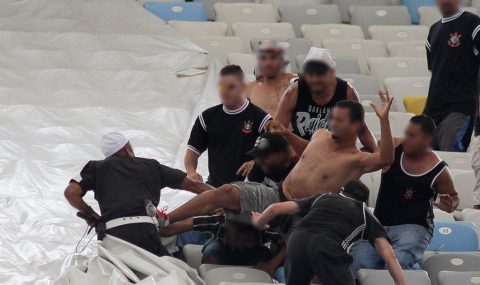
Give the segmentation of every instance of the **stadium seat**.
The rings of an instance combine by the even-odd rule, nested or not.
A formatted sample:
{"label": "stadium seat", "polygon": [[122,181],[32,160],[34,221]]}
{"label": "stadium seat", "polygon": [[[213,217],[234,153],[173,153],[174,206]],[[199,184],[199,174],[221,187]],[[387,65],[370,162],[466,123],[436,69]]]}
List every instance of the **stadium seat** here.
{"label": "stadium seat", "polygon": [[[478,235],[480,240],[480,210],[472,209],[464,209],[462,212],[462,217],[463,221],[470,222],[474,224],[475,224],[477,231],[477,237]],[[479,250],[480,248],[480,243],[479,245]]]}
{"label": "stadium seat", "polygon": [[202,37],[200,38],[192,38],[191,41],[218,58],[223,64],[227,64],[227,55],[230,53],[243,53],[249,50],[245,50],[243,43],[241,39],[237,37]]}
{"label": "stadium seat", "polygon": [[188,244],[183,247],[182,252],[188,265],[193,268],[197,269],[200,267],[202,258],[202,252],[203,246],[201,245]]}
{"label": "stadium seat", "polygon": [[403,104],[405,108],[406,112],[413,113],[413,114],[418,115],[422,114],[425,108],[427,100],[427,96],[407,96],[403,97]]}
{"label": "stadium seat", "polygon": [[[277,38],[279,39],[275,39],[285,50],[286,55],[291,64],[292,70],[294,73],[298,73],[297,63],[295,62],[297,55],[307,54],[312,46],[312,42],[307,39],[283,39]],[[252,49],[255,53],[258,50],[260,42],[263,40],[261,39],[252,39],[251,44]]]}
{"label": "stadium seat", "polygon": [[[378,270],[362,269],[358,271],[358,279],[361,285],[393,285],[395,284],[388,271],[386,270]],[[422,285],[431,285],[430,277],[429,279],[427,272],[419,270],[417,271],[409,270],[411,271],[404,271],[404,274],[407,284]]]}
{"label": "stadium seat", "polygon": [[[262,0],[259,2],[264,3],[271,4],[274,8],[274,9],[278,10],[279,7],[283,5],[288,5],[292,4],[293,1],[291,0]],[[294,3],[299,5],[312,4],[328,4],[332,2],[329,0],[295,0]]]}
{"label": "stadium seat", "polygon": [[392,3],[396,0],[340,0],[332,0],[332,3],[337,5],[338,6],[342,16],[342,21],[347,23],[350,22],[350,15],[349,8],[352,6],[384,6],[396,4],[399,5],[402,3]]}
{"label": "stadium seat", "polygon": [[273,23],[277,22],[277,14],[271,5],[267,4],[239,3],[216,3],[214,7],[216,14],[216,21],[221,21],[227,23],[230,29],[233,23]]}
{"label": "stadium seat", "polygon": [[387,44],[387,49],[390,57],[419,57],[426,58],[426,53],[425,40],[420,41],[392,41]]}
{"label": "stadium seat", "polygon": [[233,23],[233,34],[241,38],[245,46],[248,50],[252,49],[250,47],[251,40],[257,38],[267,39],[280,38],[295,38],[295,34],[292,25],[288,23]]}
{"label": "stadium seat", "polygon": [[379,83],[375,77],[358,74],[339,74],[338,76],[349,83],[354,86],[358,93],[360,97],[364,95],[377,95],[381,87]]}
{"label": "stadium seat", "polygon": [[147,2],[143,5],[147,10],[159,17],[165,21],[177,20],[182,21],[206,21],[208,17],[207,16],[204,6],[202,2],[167,2],[163,3]]}
{"label": "stadium seat", "polygon": [[[420,263],[423,270],[427,271],[429,275],[433,285],[441,285],[439,278],[441,270],[442,271],[467,272],[479,270],[480,259],[480,255],[472,253],[438,253],[440,254],[427,255],[423,257]],[[464,285],[464,283],[450,283],[447,285]]]}
{"label": "stadium seat", "polygon": [[209,21],[210,20],[215,20],[216,18],[215,10],[214,7],[216,3],[252,3],[255,1],[251,0],[201,0],[203,1],[205,5],[205,9],[207,13]]}
{"label": "stadium seat", "polygon": [[442,221],[455,222],[455,219],[453,214],[444,211],[436,208],[433,209],[434,213],[434,220],[437,221]]}
{"label": "stadium seat", "polygon": [[361,176],[360,180],[367,186],[370,191],[370,194],[368,204],[370,207],[374,207],[376,203],[377,198],[381,180],[382,171],[381,170],[374,172],[365,174]]}
{"label": "stadium seat", "polygon": [[224,267],[222,268],[217,268],[209,270],[205,275],[204,280],[207,285],[218,285],[223,282],[252,283],[273,283],[271,277],[266,273],[262,271],[256,269],[245,267]]}
{"label": "stadium seat", "polygon": [[235,64],[240,66],[245,73],[247,73],[254,74],[254,73],[256,66],[256,56],[250,53],[229,53],[227,56],[227,63],[230,64]]}
{"label": "stadium seat", "polygon": [[[425,26],[429,27],[441,19],[441,15],[437,7],[431,7],[423,6],[418,8],[419,18],[419,24]],[[464,7],[464,10],[467,11],[471,12],[475,14],[477,13],[477,9],[473,7]],[[411,0],[414,1],[416,0]]]}
{"label": "stadium seat", "polygon": [[323,47],[326,48],[331,49],[336,56],[353,56],[357,57],[361,70],[361,74],[368,74],[370,73],[368,65],[367,60],[370,57],[388,56],[384,42],[380,41],[370,40],[353,39],[349,40],[341,40],[327,39],[323,41]]}
{"label": "stadium seat", "polygon": [[[403,137],[404,130],[413,114],[408,113],[394,112],[390,112],[390,117],[389,115],[391,125],[392,135],[396,137]],[[365,119],[366,123],[376,138],[380,138],[380,123],[378,117],[373,113],[365,113]]]}
{"label": "stadium seat", "polygon": [[430,76],[426,77],[415,77],[393,78],[385,78],[384,84],[389,94],[395,98],[394,104],[397,106],[397,110],[401,112],[406,112],[403,102],[403,98],[407,96],[413,96],[415,95],[420,96],[424,96],[428,95],[430,80]]}
{"label": "stadium seat", "polygon": [[169,24],[179,32],[187,37],[191,38],[196,37],[211,37],[226,36],[227,31],[228,27],[226,23],[220,22],[207,22],[209,21],[201,22],[181,21],[177,21],[169,21]]}
{"label": "stadium seat", "polygon": [[301,32],[303,37],[308,39],[312,41],[314,46],[318,47],[322,47],[322,41],[326,39],[364,39],[364,35],[362,30],[360,26],[343,24],[326,24],[314,25],[306,24],[301,26]]}
{"label": "stadium seat", "polygon": [[354,6],[350,8],[351,16],[351,23],[357,25],[361,26],[366,36],[368,34],[368,30],[370,26],[379,25],[411,25],[411,21],[410,16],[406,7],[404,6],[371,6],[373,7],[365,6]]}
{"label": "stadium seat", "polygon": [[472,170],[471,163],[472,157],[472,153],[450,152],[436,151],[435,153],[443,160],[448,164],[450,169],[455,170],[461,170],[470,171]]}
{"label": "stadium seat", "polygon": [[287,22],[292,24],[297,37],[301,37],[301,26],[305,24],[338,24],[342,23],[340,13],[336,5],[321,5],[309,4],[301,5],[295,4],[293,5],[284,5],[280,6],[278,11],[280,16],[281,22]]}
{"label": "stadium seat", "polygon": [[[360,67],[358,63],[358,59],[356,57],[352,56],[336,56],[335,58],[336,66],[335,68],[337,73],[348,74],[360,74]],[[297,67],[300,72],[303,70],[304,61],[306,57],[306,55],[299,55],[296,60],[297,64]]]}
{"label": "stadium seat", "polygon": [[412,77],[429,76],[430,74],[427,67],[427,60],[423,58],[405,57],[391,57],[387,58],[379,57],[368,58],[368,64],[372,75],[376,77],[380,83],[384,83],[384,79],[391,77]]}
{"label": "stadium seat", "polygon": [[435,0],[403,0],[403,4],[407,7],[409,12],[412,19],[412,23],[417,24],[419,23],[419,19],[418,8],[422,6],[429,6],[433,7],[436,5]]}
{"label": "stadium seat", "polygon": [[[454,285],[452,284],[459,285],[480,284],[480,271],[463,272],[444,271],[440,271],[438,274],[438,281],[439,285]],[[480,268],[476,269],[480,270]]]}
{"label": "stadium seat", "polygon": [[459,196],[460,202],[459,209],[461,210],[471,208],[473,208],[473,198],[472,200],[474,188],[476,182],[474,173],[473,171],[455,170],[451,170],[455,186]]}
{"label": "stadium seat", "polygon": [[427,251],[440,252],[474,252],[478,250],[478,238],[475,226],[474,224],[467,222],[458,222],[436,221],[434,226],[433,237],[428,247]]}
{"label": "stadium seat", "polygon": [[411,25],[407,26],[379,26],[375,25],[369,27],[368,31],[370,36],[373,40],[381,40],[387,43],[394,41],[421,41],[425,42],[428,36],[429,30],[426,26],[415,26]]}

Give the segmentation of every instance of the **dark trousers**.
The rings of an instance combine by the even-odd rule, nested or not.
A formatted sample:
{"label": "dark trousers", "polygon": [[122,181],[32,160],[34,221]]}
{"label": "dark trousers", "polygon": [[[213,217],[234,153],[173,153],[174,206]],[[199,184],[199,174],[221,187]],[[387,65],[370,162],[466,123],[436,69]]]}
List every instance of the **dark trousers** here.
{"label": "dark trousers", "polygon": [[327,236],[323,233],[315,233],[300,229],[293,232],[288,242],[287,249],[287,254],[285,264],[285,269],[287,285],[309,285],[313,277],[317,276],[323,285],[355,285],[352,273],[350,267],[352,260],[351,256],[346,253],[340,245],[342,242]]}
{"label": "dark trousers", "polygon": [[164,247],[161,242],[160,237],[156,228],[153,224],[141,223],[135,224],[130,224],[117,227],[107,230],[106,233],[135,245],[156,255],[161,256],[169,255],[168,251]]}

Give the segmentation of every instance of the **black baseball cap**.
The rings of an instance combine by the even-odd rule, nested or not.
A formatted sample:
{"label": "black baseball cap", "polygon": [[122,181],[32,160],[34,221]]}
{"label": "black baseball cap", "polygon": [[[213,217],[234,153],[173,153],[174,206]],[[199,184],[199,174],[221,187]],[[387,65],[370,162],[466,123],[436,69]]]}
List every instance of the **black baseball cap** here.
{"label": "black baseball cap", "polygon": [[288,142],[283,136],[277,135],[270,133],[264,133],[257,138],[255,145],[253,149],[247,152],[247,156],[248,155],[254,158],[261,158],[270,155],[270,154],[282,152],[287,150],[289,146]]}

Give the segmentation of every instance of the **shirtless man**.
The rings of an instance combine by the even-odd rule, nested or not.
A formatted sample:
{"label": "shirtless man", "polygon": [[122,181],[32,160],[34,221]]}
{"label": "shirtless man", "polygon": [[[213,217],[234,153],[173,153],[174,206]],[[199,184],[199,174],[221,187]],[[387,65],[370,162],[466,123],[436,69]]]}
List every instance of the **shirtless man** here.
{"label": "shirtless man", "polygon": [[290,85],[290,80],[296,76],[293,74],[284,72],[286,62],[284,56],[284,49],[275,41],[268,40],[260,42],[260,47],[257,53],[257,79],[254,81],[249,83],[247,87],[247,96],[253,103],[261,108],[273,117],[277,113],[278,105],[282,96]]}
{"label": "shirtless man", "polygon": [[[288,89],[281,99],[275,119],[287,127],[291,124],[294,134],[306,140],[310,140],[315,132],[320,129],[330,129],[329,118],[332,110],[337,102],[344,100],[348,100],[359,102],[359,97],[354,88],[348,83],[340,78],[336,77],[334,57],[330,50],[318,48],[312,48],[306,58],[302,76],[292,85]],[[375,139],[364,122],[358,129],[358,135],[361,142],[367,150],[373,152],[378,148]]]}
{"label": "shirtless man", "polygon": [[[266,127],[269,132],[284,136],[289,142],[297,154],[301,154],[301,158],[289,173],[279,190],[279,201],[305,198],[324,193],[334,192],[338,193],[347,182],[358,179],[365,173],[377,171],[392,163],[394,159],[394,144],[391,134],[388,116],[393,99],[387,94],[379,93],[382,103],[379,107],[372,103],[372,107],[380,118],[382,142],[380,152],[376,153],[369,153],[361,152],[356,146],[357,135],[364,122],[364,109],[359,103],[352,101],[340,101],[334,109],[330,118],[331,132],[323,129],[316,132],[311,142],[298,137],[277,121],[270,121]],[[257,206],[244,209],[241,204],[241,195],[247,195],[264,193],[265,191],[252,191],[250,184],[243,182],[237,182],[233,184],[226,184],[216,190],[200,194],[170,214],[169,219],[170,224],[196,216],[205,215],[220,207],[232,210],[256,211]],[[258,202],[263,210],[270,205]],[[274,199],[269,199],[269,204],[275,203]]]}

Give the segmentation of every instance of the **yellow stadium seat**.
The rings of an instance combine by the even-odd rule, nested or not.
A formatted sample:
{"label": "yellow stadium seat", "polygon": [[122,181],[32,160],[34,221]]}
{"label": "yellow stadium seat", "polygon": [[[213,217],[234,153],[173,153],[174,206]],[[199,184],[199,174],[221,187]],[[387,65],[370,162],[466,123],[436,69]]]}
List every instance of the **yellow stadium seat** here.
{"label": "yellow stadium seat", "polygon": [[426,103],[427,97],[428,96],[406,96],[403,98],[403,102],[405,107],[406,112],[415,114],[416,115],[422,114]]}

